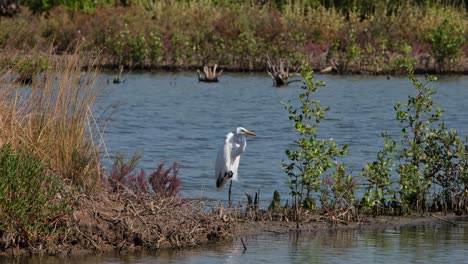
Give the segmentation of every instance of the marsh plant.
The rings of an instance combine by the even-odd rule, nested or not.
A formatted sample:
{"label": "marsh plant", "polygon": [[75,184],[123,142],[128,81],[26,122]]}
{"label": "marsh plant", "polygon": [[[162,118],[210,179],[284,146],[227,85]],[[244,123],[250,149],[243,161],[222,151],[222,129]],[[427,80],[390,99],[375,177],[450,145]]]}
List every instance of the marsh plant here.
{"label": "marsh plant", "polygon": [[465,142],[459,137],[457,132],[446,127],[445,123],[441,121],[443,111],[440,106],[436,106],[432,97],[437,91],[429,85],[437,79],[433,76],[426,76],[424,82],[416,77],[413,71],[409,69],[408,77],[416,91],[416,96],[409,96],[407,103],[397,103],[394,108],[396,112],[396,119],[404,126],[401,130],[401,141],[396,141],[383,132],[384,148],[378,152],[376,161],[367,164],[361,174],[366,177],[368,183],[363,201],[364,208],[371,208],[375,214],[386,208],[395,209],[397,206],[402,214],[414,211],[424,213],[430,210],[449,210],[457,212],[466,211],[467,187],[467,147]]}
{"label": "marsh plant", "polygon": [[33,152],[22,146],[18,149],[14,149],[10,144],[6,144],[0,147],[0,231],[3,235],[3,239],[10,240],[8,243],[18,244],[21,243],[30,243],[34,244],[36,240],[49,238],[53,236],[57,236],[63,227],[63,221],[73,209],[73,205],[71,195],[71,191],[66,191],[63,185],[63,180],[58,176],[42,161]]}
{"label": "marsh plant", "polygon": [[400,199],[404,207],[411,205],[418,211],[422,210],[427,210],[428,203],[427,198],[431,184],[431,179],[427,178],[424,172],[427,166],[427,141],[430,134],[433,123],[440,120],[443,112],[439,106],[435,106],[431,96],[437,92],[429,84],[437,79],[433,76],[425,76],[425,82],[421,82],[410,69],[408,77],[412,82],[413,86],[416,90],[417,95],[409,97],[406,104],[399,103],[395,104],[396,118],[404,126],[401,131],[402,141],[399,155],[400,163],[398,167],[398,171],[400,176]]}
{"label": "marsh plant", "polygon": [[33,80],[37,77],[38,74],[43,72],[47,70],[49,62],[47,57],[40,55],[36,54],[30,57],[26,56],[20,56],[16,58],[15,65],[15,71],[17,75],[17,82],[28,85],[32,84]]}
{"label": "marsh plant", "polygon": [[180,188],[179,167],[178,162],[173,162],[172,166],[165,168],[166,164],[164,161],[159,163],[154,171],[147,177],[145,170],[141,169],[139,172],[135,171],[141,157],[141,153],[135,153],[132,157],[127,160],[123,154],[119,153],[115,157],[113,165],[108,175],[103,179],[109,189],[115,193],[132,191],[131,192],[144,195],[149,194],[159,198],[171,197],[175,197],[179,195]]}
{"label": "marsh plant", "polygon": [[95,129],[91,110],[99,85],[96,81],[97,72],[93,70],[83,72],[80,57],[76,54],[65,58],[54,60],[44,73],[40,76],[33,76],[39,81],[31,83],[31,86],[18,88],[9,78],[11,72],[17,72],[22,64],[15,65],[5,74],[0,77],[0,145],[11,144],[14,149],[21,147],[27,148],[43,161],[50,165],[50,169],[60,177],[71,181],[73,185],[81,187],[88,191],[94,191],[99,189],[101,166],[99,156],[99,131]]}
{"label": "marsh plant", "polygon": [[367,183],[364,184],[365,188],[363,200],[363,204],[366,210],[371,210],[372,213],[376,215],[384,214],[385,210],[392,209],[392,204],[395,200],[396,188],[396,182],[392,176],[394,171],[395,164],[394,160],[395,156],[394,153],[396,145],[395,141],[386,132],[381,134],[382,139],[383,137],[384,144],[383,148],[377,153],[375,161],[367,163],[364,169],[362,170],[361,175],[366,178]]}
{"label": "marsh plant", "polygon": [[297,212],[300,207],[308,209],[315,209],[316,203],[313,194],[321,193],[321,202],[326,205],[332,205],[335,209],[344,203],[332,200],[336,198],[335,193],[331,193],[329,189],[333,189],[342,192],[341,190],[334,189],[334,186],[343,184],[342,180],[348,181],[344,171],[334,175],[331,179],[326,177],[330,170],[335,169],[344,170],[344,167],[338,164],[337,158],[347,153],[347,144],[340,150],[333,138],[327,140],[319,138],[317,134],[318,124],[325,119],[325,112],[330,109],[321,105],[319,100],[314,99],[313,95],[318,91],[319,87],[323,87],[327,85],[322,81],[315,81],[313,71],[306,65],[302,65],[302,74],[304,81],[302,88],[303,92],[299,96],[300,108],[296,109],[290,101],[282,103],[289,114],[289,119],[293,121],[295,130],[299,137],[295,142],[298,147],[294,150],[285,150],[288,161],[282,161],[282,167],[285,171],[288,177],[288,184],[296,212],[296,221],[298,216]]}
{"label": "marsh plant", "polygon": [[431,31],[430,36],[430,41],[432,45],[432,53],[438,65],[442,69],[447,68],[451,69],[456,63],[459,59],[462,52],[462,48],[465,41],[465,33],[462,27],[457,25],[448,19],[444,19],[440,24]]}

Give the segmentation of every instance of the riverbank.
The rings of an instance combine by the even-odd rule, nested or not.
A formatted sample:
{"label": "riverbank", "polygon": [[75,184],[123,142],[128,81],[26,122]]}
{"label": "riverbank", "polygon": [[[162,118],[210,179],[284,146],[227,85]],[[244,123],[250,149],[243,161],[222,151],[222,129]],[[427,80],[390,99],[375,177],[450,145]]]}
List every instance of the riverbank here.
{"label": "riverbank", "polygon": [[7,258],[22,256],[44,255],[64,258],[114,252],[121,254],[154,251],[165,249],[180,249],[212,244],[225,243],[248,235],[273,234],[283,234],[300,232],[304,234],[349,229],[369,230],[415,226],[425,224],[436,224],[441,222],[457,225],[455,222],[466,218],[454,214],[428,213],[424,216],[379,216],[359,215],[356,221],[333,223],[325,219],[323,215],[315,214],[309,215],[300,222],[300,227],[296,228],[296,222],[285,219],[279,220],[268,219],[271,213],[266,211],[258,214],[256,219],[239,208],[227,208],[220,204],[211,205],[201,202],[189,202],[178,198],[158,199],[127,193],[116,194],[104,192],[98,195],[90,196],[83,195],[79,199],[77,209],[66,222],[68,227],[67,232],[39,244],[23,244],[15,245],[4,239],[0,242],[0,255]]}
{"label": "riverbank", "polygon": [[468,73],[468,45],[466,38],[468,23],[465,10],[443,5],[412,5],[407,2],[396,8],[382,7],[364,16],[359,12],[345,12],[319,6],[314,8],[295,5],[284,5],[281,10],[272,5],[206,3],[202,1],[159,1],[147,9],[137,6],[119,7],[99,7],[89,13],[59,6],[42,13],[33,14],[25,8],[21,14],[11,18],[1,18],[0,46],[3,52],[1,65],[8,65],[22,57],[38,56],[42,54],[65,55],[79,48],[85,64],[111,69],[123,67],[126,72],[135,69],[161,69],[176,70],[199,69],[204,66],[217,64],[220,68],[231,71],[265,71],[268,60],[277,65],[282,62],[291,69],[296,69],[304,61],[318,71],[326,69],[336,73],[359,73],[382,74],[403,73],[408,66],[412,66],[419,73]]}

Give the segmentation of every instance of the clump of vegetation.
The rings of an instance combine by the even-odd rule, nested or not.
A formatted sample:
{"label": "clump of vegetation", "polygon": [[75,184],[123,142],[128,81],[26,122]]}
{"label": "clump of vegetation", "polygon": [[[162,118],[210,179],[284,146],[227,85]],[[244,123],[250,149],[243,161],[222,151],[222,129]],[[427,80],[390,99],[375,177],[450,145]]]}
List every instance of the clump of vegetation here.
{"label": "clump of vegetation", "polygon": [[180,180],[178,176],[179,170],[178,163],[174,161],[172,166],[164,170],[165,162],[158,164],[156,169],[149,177],[149,182],[152,187],[153,192],[158,196],[163,197],[170,197],[177,196],[179,192],[180,186]]}
{"label": "clump of vegetation", "polygon": [[140,172],[134,172],[141,157],[140,153],[136,153],[127,161],[125,161],[125,157],[121,154],[117,155],[109,175],[104,179],[112,191],[117,193],[128,190],[141,194],[149,194],[159,198],[175,197],[179,195],[180,181],[178,174],[179,170],[177,162],[174,162],[172,166],[166,169],[164,167],[167,162],[160,162],[152,174],[147,177],[145,172],[142,168]]}
{"label": "clump of vegetation", "polygon": [[[85,58],[96,58],[95,54],[100,54],[98,63],[116,68],[122,65],[130,67],[158,67],[177,68],[197,67],[208,64],[218,64],[227,69],[248,70],[264,70],[268,57],[283,60],[289,65],[297,65],[306,60],[313,68],[322,69],[332,65],[338,72],[350,72],[367,71],[378,73],[400,72],[403,66],[414,63],[417,68],[429,70],[463,70],[463,60],[456,59],[466,55],[466,9],[459,8],[456,3],[439,2],[430,4],[406,1],[350,1],[331,1],[320,3],[316,1],[261,1],[257,2],[233,1],[194,1],[158,1],[149,3],[138,1],[129,5],[117,0],[118,7],[105,1],[92,2],[97,9],[91,12],[84,11],[91,4],[86,1],[66,2],[32,1],[42,6],[36,11],[47,10],[47,20],[35,15],[26,15],[0,21],[0,43],[15,43],[14,48],[27,54],[32,50],[44,51],[52,48],[59,55],[67,54],[79,43],[84,43]],[[11,28],[22,28],[20,34]],[[48,5],[60,6],[51,9]],[[441,66],[435,65],[433,58]]]}
{"label": "clump of vegetation", "polygon": [[396,200],[395,198],[396,190],[395,181],[392,177],[393,168],[395,165],[393,160],[396,144],[387,133],[382,133],[381,135],[384,141],[384,147],[377,153],[375,161],[367,163],[361,174],[365,178],[368,183],[364,184],[366,186],[362,203],[366,211],[371,210],[373,214],[377,215],[381,214],[385,214],[386,210],[391,210],[393,204]]}
{"label": "clump of vegetation", "polygon": [[[295,109],[291,102],[282,102],[289,114],[289,119],[293,121],[295,129],[299,136],[299,138],[296,142],[299,147],[295,150],[286,150],[286,154],[290,162],[282,161],[282,166],[288,177],[288,185],[292,199],[296,212],[296,221],[298,221],[298,213],[299,207],[310,209],[316,209],[316,201],[312,194],[320,193],[320,201],[325,208],[331,208],[340,210],[352,205],[354,184],[351,178],[344,174],[344,165],[337,163],[337,158],[347,153],[347,144],[340,150],[335,141],[331,138],[327,140],[321,139],[317,136],[317,124],[325,119],[324,114],[330,108],[324,108],[318,100],[313,99],[313,94],[317,91],[319,87],[324,87],[325,83],[321,81],[315,82],[313,72],[308,66],[303,66],[302,73],[304,80],[304,84],[301,88],[305,91],[299,95],[300,109]],[[326,176],[328,171],[333,169],[337,170],[330,179]]]}
{"label": "clump of vegetation", "polygon": [[[300,108],[294,108],[291,102],[283,103],[289,114],[289,119],[294,121],[294,126],[299,135],[296,150],[285,150],[289,161],[282,161],[282,165],[288,177],[288,184],[295,209],[295,218],[297,222],[299,209],[321,212],[327,219],[334,222],[349,221],[355,216],[357,205],[363,212],[377,215],[386,214],[402,215],[415,212],[423,214],[429,211],[441,211],[462,214],[468,210],[466,187],[468,183],[466,170],[468,145],[460,138],[455,130],[448,129],[442,121],[443,110],[433,102],[432,96],[437,92],[429,84],[437,79],[432,76],[426,76],[425,83],[416,77],[412,70],[408,70],[408,77],[416,91],[416,95],[409,97],[407,103],[399,103],[395,104],[396,118],[403,126],[401,130],[401,139],[396,141],[385,132],[381,134],[385,144],[378,153],[375,161],[367,163],[361,174],[364,178],[364,194],[361,200],[355,198],[355,192],[359,187],[356,177],[345,172],[345,165],[339,162],[337,158],[347,153],[347,146],[339,149],[333,139],[325,140],[317,138],[317,124],[325,119],[324,115],[328,108],[323,108],[317,100],[312,99],[312,95],[319,88],[326,85],[322,82],[314,82],[313,73],[306,68],[302,73],[305,80],[302,88],[304,92],[299,95]],[[275,201],[269,209],[278,211],[278,196]],[[313,194],[320,198],[317,202]]]}
{"label": "clump of vegetation", "polygon": [[16,245],[23,243],[34,245],[37,241],[41,241],[58,235],[63,229],[64,218],[66,218],[73,209],[73,201],[63,184],[63,180],[59,177],[34,154],[22,146],[18,149],[14,149],[10,144],[5,144],[0,149],[0,232],[7,235],[3,237],[10,243]]}
{"label": "clump of vegetation", "polygon": [[35,55],[31,56],[26,56],[17,58],[16,62],[14,67],[18,75],[17,80],[19,83],[28,85],[32,83],[35,77],[37,77],[39,73],[41,73],[47,70],[49,62],[46,56],[39,55]]}
{"label": "clump of vegetation", "polygon": [[[421,82],[414,74],[412,70],[408,70],[408,77],[412,82],[417,94],[409,97],[406,104],[399,103],[395,104],[396,117],[403,125],[401,132],[401,141],[395,141],[386,134],[382,134],[385,143],[383,148],[377,155],[377,160],[367,164],[362,173],[368,182],[362,205],[376,213],[391,213],[406,214],[414,211],[422,214],[431,210],[450,210],[457,213],[466,212],[468,208],[466,191],[467,177],[466,171],[467,145],[458,135],[455,130],[449,130],[441,120],[443,111],[439,106],[435,107],[432,97],[436,92],[429,84],[437,79],[433,76],[426,76],[425,82]],[[397,168],[394,173],[392,168]]]}
{"label": "clump of vegetation", "polygon": [[[93,122],[91,107],[98,89],[96,81],[97,71],[82,72],[82,66],[79,56],[75,55],[55,61],[43,74],[40,80],[32,83],[31,87],[17,90],[14,85],[9,84],[9,72],[2,76],[3,81],[0,89],[0,143],[9,143],[16,149],[21,145],[30,150],[44,161],[61,178],[71,180],[72,184],[83,188],[89,191],[98,190],[100,185],[100,175],[101,169],[99,155],[99,131],[90,126]],[[15,72],[17,68],[13,67],[10,72]]]}
{"label": "clump of vegetation", "polygon": [[447,67],[451,70],[453,66],[459,58],[462,52],[462,47],[465,42],[465,33],[462,27],[453,23],[452,21],[446,18],[446,19],[431,31],[430,39],[432,46],[432,53],[438,64],[442,69]]}

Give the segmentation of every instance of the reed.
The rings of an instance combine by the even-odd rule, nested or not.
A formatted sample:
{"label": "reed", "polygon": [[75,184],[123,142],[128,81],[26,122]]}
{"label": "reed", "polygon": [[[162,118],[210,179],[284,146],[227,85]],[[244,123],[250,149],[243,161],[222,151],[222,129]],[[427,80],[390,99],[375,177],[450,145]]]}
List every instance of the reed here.
{"label": "reed", "polygon": [[97,75],[97,70],[82,71],[82,64],[77,52],[73,54],[56,58],[49,56],[49,60],[53,61],[46,71],[34,76],[30,85],[24,86],[16,82],[16,73],[19,66],[15,64],[0,77],[0,145],[9,144],[14,148],[26,148],[36,154],[44,162],[50,165],[53,171],[64,179],[69,179],[73,185],[82,187],[86,190],[90,191],[99,189],[101,179],[100,175],[99,142],[95,140],[97,129],[93,128],[92,107],[98,90]]}

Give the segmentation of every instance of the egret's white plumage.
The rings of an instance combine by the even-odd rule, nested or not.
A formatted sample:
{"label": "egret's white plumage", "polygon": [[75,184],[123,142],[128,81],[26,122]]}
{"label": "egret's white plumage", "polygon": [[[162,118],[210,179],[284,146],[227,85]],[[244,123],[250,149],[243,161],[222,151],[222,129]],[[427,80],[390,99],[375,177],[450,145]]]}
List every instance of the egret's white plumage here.
{"label": "egret's white plumage", "polygon": [[220,191],[228,181],[231,180],[237,181],[240,156],[245,150],[246,146],[246,139],[245,135],[256,136],[254,132],[248,130],[242,127],[238,127],[234,133],[230,132],[226,135],[225,141],[222,147],[219,151],[217,156],[215,169],[216,185]]}

